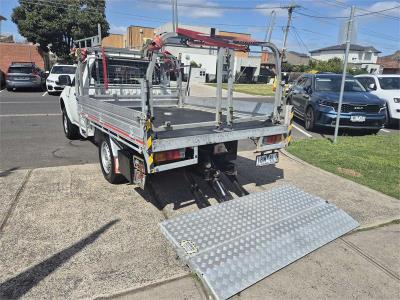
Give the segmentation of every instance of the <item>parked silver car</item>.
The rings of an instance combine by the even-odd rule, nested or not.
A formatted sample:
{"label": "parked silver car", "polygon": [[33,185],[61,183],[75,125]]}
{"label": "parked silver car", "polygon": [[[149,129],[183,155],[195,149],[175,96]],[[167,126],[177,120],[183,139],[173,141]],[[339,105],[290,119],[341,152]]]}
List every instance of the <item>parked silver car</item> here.
{"label": "parked silver car", "polygon": [[24,88],[40,89],[43,90],[45,86],[45,80],[46,76],[44,72],[33,63],[31,62],[13,62],[9,67],[6,77],[6,87],[8,91]]}

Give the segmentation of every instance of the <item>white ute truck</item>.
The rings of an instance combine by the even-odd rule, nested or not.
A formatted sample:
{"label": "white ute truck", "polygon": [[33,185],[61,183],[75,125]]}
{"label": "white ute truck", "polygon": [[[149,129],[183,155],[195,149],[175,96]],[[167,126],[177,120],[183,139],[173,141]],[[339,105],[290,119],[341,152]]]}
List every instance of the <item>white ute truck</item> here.
{"label": "white ute truck", "polygon": [[[151,187],[154,174],[174,169],[182,172],[199,210],[195,212],[160,222],[160,228],[177,252],[179,256],[202,281],[214,299],[226,299],[303,256],[357,227],[358,223],[340,209],[317,197],[308,194],[292,186],[285,186],[250,194],[241,186],[236,178],[237,170],[234,163],[237,156],[238,140],[251,139],[257,146],[255,167],[276,164],[278,160],[278,150],[284,147],[290,129],[291,109],[282,99],[282,86],[278,85],[273,103],[253,102],[248,99],[233,99],[235,51],[249,51],[250,47],[268,48],[275,56],[277,77],[280,83],[280,54],[276,47],[270,43],[204,34],[180,28],[156,37],[144,51],[132,51],[120,49],[105,49],[100,47],[101,35],[78,41],[78,66],[74,82],[67,76],[60,76],[59,82],[66,86],[59,98],[65,134],[68,139],[93,138],[98,146],[100,165],[105,178],[111,183],[127,181],[142,188]],[[217,51],[217,86],[216,97],[196,97],[188,95],[188,83],[182,83],[182,66],[180,59],[165,51],[165,45],[171,45],[185,47],[211,47]],[[211,206],[198,184],[199,180],[208,182],[219,204]],[[226,99],[222,97],[222,84],[224,71],[228,78],[228,91]],[[230,190],[223,182],[232,183]],[[82,44],[91,45],[82,49]]]}

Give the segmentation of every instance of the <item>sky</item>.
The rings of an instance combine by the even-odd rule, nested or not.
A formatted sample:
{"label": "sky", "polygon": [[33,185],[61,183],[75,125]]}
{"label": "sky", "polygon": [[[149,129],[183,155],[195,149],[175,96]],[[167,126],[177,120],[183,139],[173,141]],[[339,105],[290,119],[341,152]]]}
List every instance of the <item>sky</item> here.
{"label": "sky", "polygon": [[[288,19],[287,9],[281,7],[293,3],[299,6],[294,9],[291,27],[289,32],[287,49],[294,51],[305,53],[312,50],[337,44],[343,41],[345,24],[350,14],[350,6],[355,5],[356,7],[352,38],[352,43],[368,46],[373,46],[380,51],[382,55],[388,55],[400,49],[400,1],[394,0],[381,1],[361,0],[274,0],[270,1],[252,0],[178,0],[179,10],[178,14],[180,23],[192,25],[202,25],[228,31],[250,33],[253,39],[263,40],[265,36],[272,9],[276,12],[275,24],[271,41],[281,48],[283,43],[283,28],[286,24]],[[110,26],[110,33],[125,33],[127,26],[132,25],[156,27],[171,20],[171,6],[168,0],[106,0],[106,16]],[[18,0],[0,0],[0,14],[9,19],[2,22],[1,32],[13,34],[17,41],[24,38],[19,35],[16,25],[10,20],[12,9],[18,5]],[[386,10],[377,15],[369,13]],[[48,2],[50,6],[53,0],[37,0]],[[387,10],[396,6],[399,8]]]}

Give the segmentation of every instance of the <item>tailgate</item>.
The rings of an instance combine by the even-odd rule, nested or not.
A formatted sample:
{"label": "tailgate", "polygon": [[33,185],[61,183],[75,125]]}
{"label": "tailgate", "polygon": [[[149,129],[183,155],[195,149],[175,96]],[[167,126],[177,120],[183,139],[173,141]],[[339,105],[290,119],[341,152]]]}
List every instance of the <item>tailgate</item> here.
{"label": "tailgate", "polygon": [[358,223],[343,211],[320,198],[308,194],[292,186],[282,186],[271,190],[252,194],[200,210],[196,212],[165,221],[160,224],[163,233],[172,244],[180,257],[203,282],[216,299],[226,299],[311,252],[357,227]]}

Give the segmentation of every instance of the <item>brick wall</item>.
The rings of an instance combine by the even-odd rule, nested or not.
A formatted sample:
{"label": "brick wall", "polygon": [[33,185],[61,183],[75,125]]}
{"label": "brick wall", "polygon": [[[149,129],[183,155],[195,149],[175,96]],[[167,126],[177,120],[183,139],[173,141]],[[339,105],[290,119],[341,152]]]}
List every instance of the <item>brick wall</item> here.
{"label": "brick wall", "polygon": [[44,70],[45,68],[45,61],[43,52],[34,45],[27,44],[13,43],[0,43],[0,69],[5,75],[11,62],[33,62],[39,67]]}

